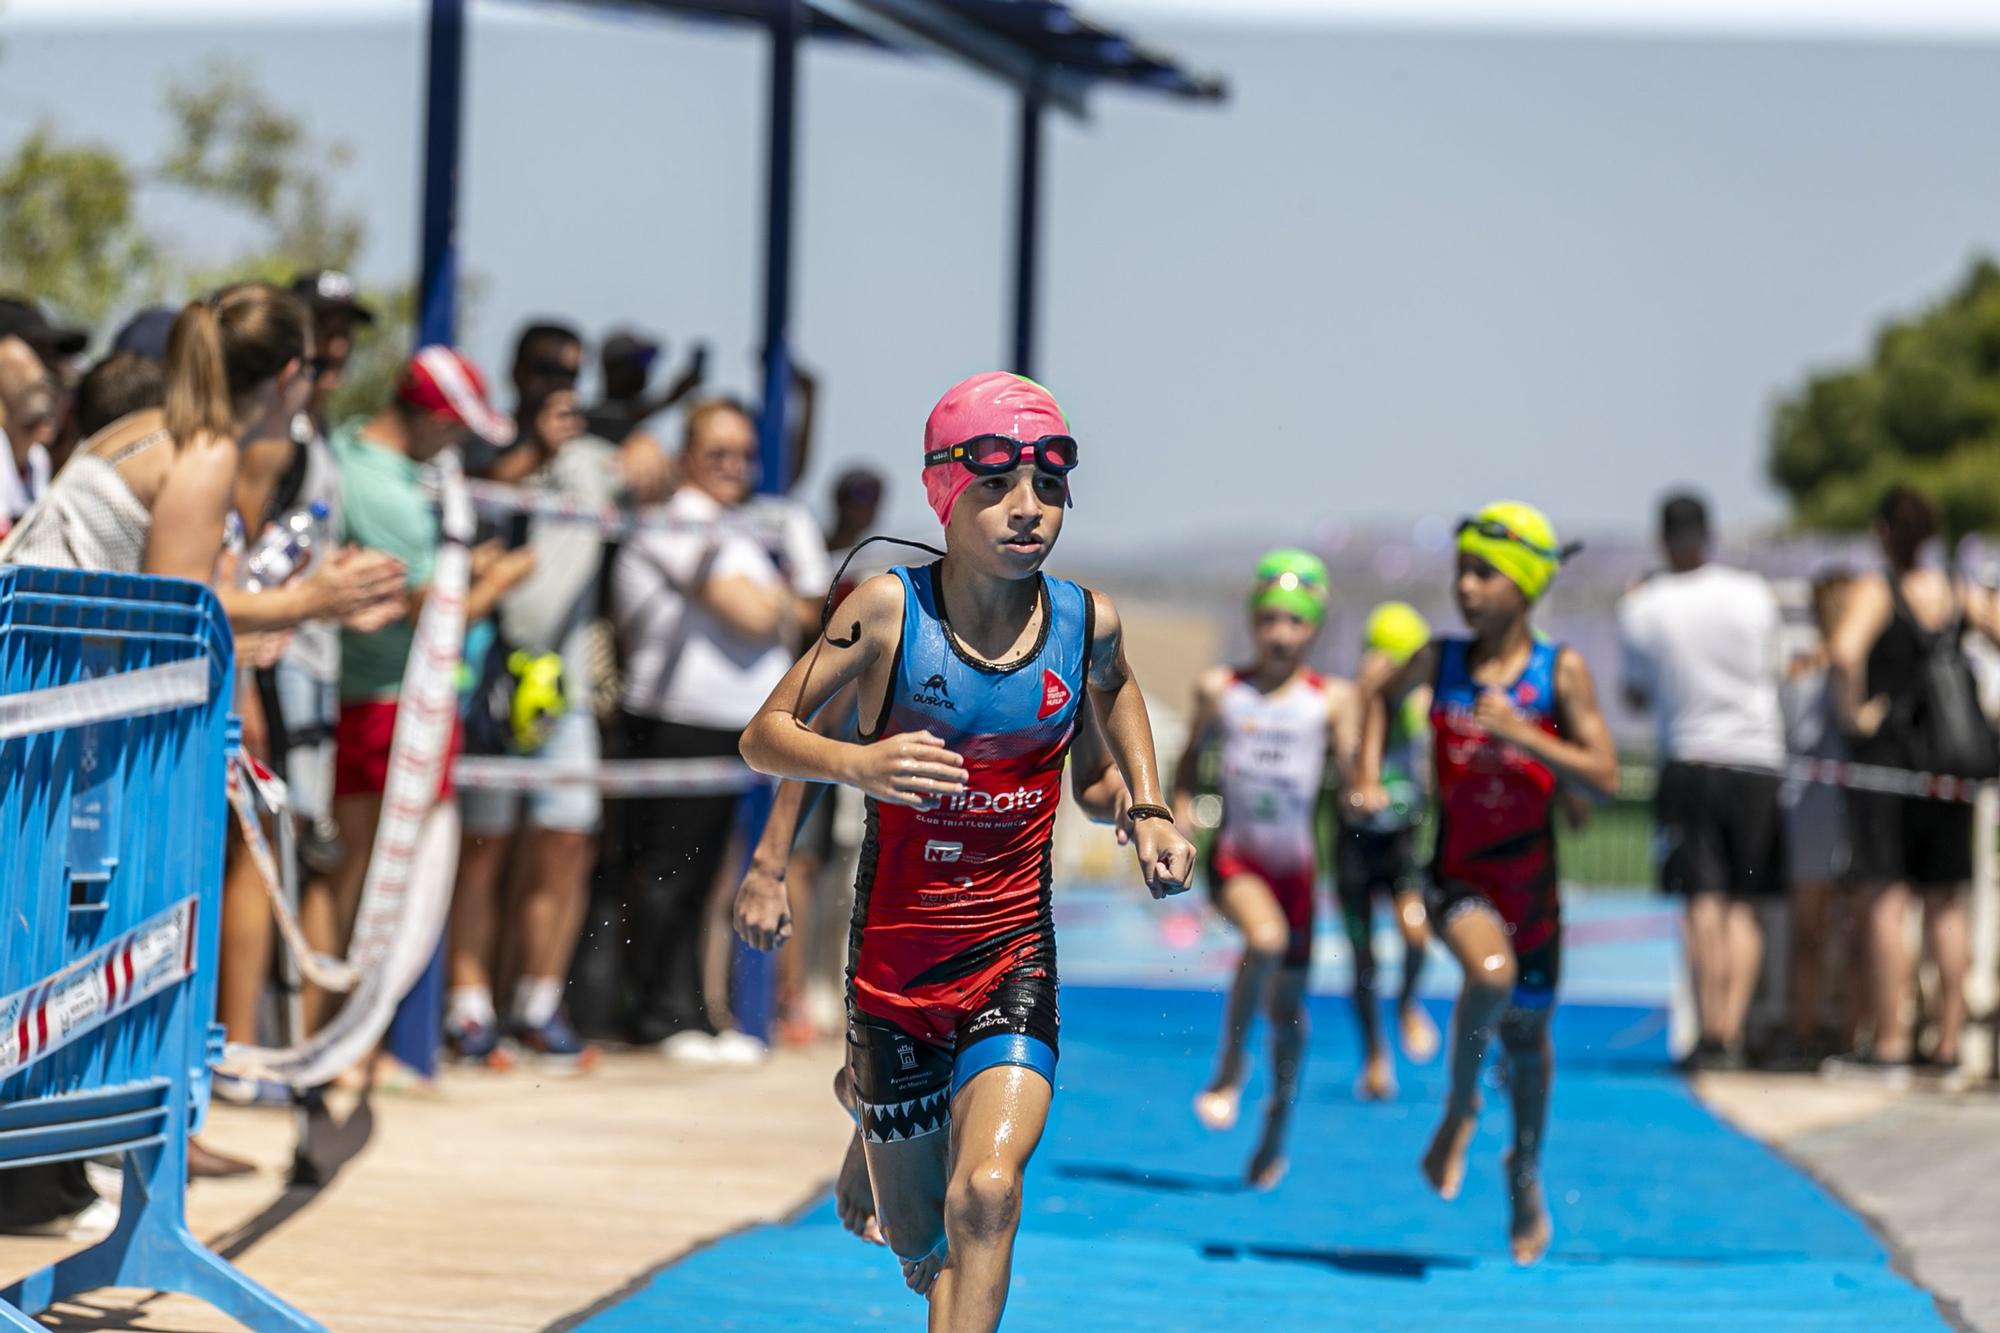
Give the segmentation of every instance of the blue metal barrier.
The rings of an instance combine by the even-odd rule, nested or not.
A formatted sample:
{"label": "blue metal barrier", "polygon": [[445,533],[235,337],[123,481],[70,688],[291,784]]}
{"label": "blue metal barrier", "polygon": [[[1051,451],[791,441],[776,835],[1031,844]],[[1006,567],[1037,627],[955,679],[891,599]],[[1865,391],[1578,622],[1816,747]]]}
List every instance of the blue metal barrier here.
{"label": "blue metal barrier", "polygon": [[185,1221],[186,1143],[207,1110],[209,1061],[221,1042],[214,1016],[226,818],[226,765],[236,737],[232,719],[233,641],[214,595],[196,583],[138,576],[0,567],[0,1169],[110,1154],[123,1158],[124,1182],[119,1223],[108,1238],[0,1291],[0,1328],[39,1329],[27,1316],[83,1291],[110,1286],[186,1292],[256,1329],[318,1330],[313,1322],[200,1244]]}

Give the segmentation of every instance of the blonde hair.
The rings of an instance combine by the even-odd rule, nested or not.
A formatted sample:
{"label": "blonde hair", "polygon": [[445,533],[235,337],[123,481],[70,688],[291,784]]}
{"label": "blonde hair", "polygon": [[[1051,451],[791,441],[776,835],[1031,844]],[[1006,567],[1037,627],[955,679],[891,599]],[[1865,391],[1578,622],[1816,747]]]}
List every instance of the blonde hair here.
{"label": "blonde hair", "polygon": [[306,306],[294,295],[266,282],[243,282],[224,287],[207,299],[185,305],[173,324],[166,348],[164,406],[167,428],[177,449],[204,432],[233,438],[238,429],[238,404],[259,386],[277,377],[288,364],[304,359],[311,318]]}
{"label": "blonde hair", "polygon": [[749,423],[754,431],[757,426],[757,418],[744,403],[732,397],[716,396],[701,399],[689,409],[684,420],[682,452],[686,453],[693,448],[702,425],[713,417],[726,413],[739,416]]}

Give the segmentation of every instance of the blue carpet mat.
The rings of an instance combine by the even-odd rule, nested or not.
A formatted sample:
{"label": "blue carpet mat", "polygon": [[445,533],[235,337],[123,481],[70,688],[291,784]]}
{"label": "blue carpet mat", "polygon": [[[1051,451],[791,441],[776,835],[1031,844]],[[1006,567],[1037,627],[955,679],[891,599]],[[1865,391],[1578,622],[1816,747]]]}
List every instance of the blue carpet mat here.
{"label": "blue carpet mat", "polygon": [[[1508,1134],[1505,1092],[1490,1092],[1462,1197],[1448,1205],[1427,1192],[1415,1167],[1435,1121],[1444,1081],[1439,1067],[1400,1066],[1401,1097],[1387,1106],[1357,1102],[1358,1042],[1345,1000],[1314,997],[1312,1038],[1286,1182],[1267,1195],[1240,1186],[1263,1084],[1253,1075],[1241,1127],[1210,1136],[1193,1121],[1189,1100],[1207,1074],[1222,1002],[1218,994],[1066,985],[1060,1087],[1048,1133],[1031,1167],[1006,1327],[1022,1330],[1415,1329],[1944,1328],[1930,1297],[1893,1272],[1882,1246],[1859,1221],[1790,1164],[1709,1115],[1665,1067],[1665,1016],[1658,1008],[1572,1005],[1557,1011],[1557,1083],[1544,1174],[1556,1227],[1556,1245],[1541,1266],[1521,1271],[1508,1262],[1500,1158]],[[757,1228],[697,1251],[580,1326],[586,1331],[921,1329],[926,1314],[887,1254],[847,1237],[824,1200],[789,1225]]]}

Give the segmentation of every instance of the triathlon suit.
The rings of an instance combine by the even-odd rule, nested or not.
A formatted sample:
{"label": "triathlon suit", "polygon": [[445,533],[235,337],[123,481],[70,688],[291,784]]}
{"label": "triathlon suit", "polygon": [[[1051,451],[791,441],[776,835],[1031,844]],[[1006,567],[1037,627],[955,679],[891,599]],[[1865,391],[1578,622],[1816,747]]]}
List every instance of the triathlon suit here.
{"label": "triathlon suit", "polygon": [[1267,883],[1285,915],[1291,933],[1284,964],[1300,968],[1310,963],[1317,870],[1315,815],[1321,794],[1330,740],[1325,681],[1309,671],[1269,695],[1257,689],[1244,672],[1234,673],[1220,700],[1222,822],[1211,848],[1208,866],[1211,894],[1218,894],[1226,881],[1235,875],[1251,874]]}
{"label": "triathlon suit", "polygon": [[972,777],[966,790],[927,810],[869,800],[850,937],[848,1057],[867,1138],[881,1143],[922,1136],[947,1127],[951,1099],[976,1073],[1000,1065],[1023,1065],[1053,1081],[1058,1042],[1057,967],[1051,901],[1051,841],[1065,763],[1084,693],[1093,620],[1090,595],[1077,584],[1045,576],[1041,581],[1041,632],[1027,656],[1001,667],[977,661],[950,634],[933,566],[894,570],[904,586],[903,628],[879,722],[868,740],[926,729],[963,757]]}
{"label": "triathlon suit", "polygon": [[[1441,638],[1431,716],[1438,830],[1432,866],[1429,907],[1433,919],[1446,924],[1466,910],[1485,908],[1497,912],[1510,938],[1520,972],[1512,1003],[1519,1009],[1542,1010],[1552,1005],[1560,970],[1561,925],[1554,816],[1557,776],[1551,768],[1514,745],[1494,741],[1473,715],[1482,686],[1472,679],[1468,666],[1469,638]],[[1549,735],[1559,734],[1555,680],[1561,645],[1537,639],[1523,675],[1504,691],[1518,712]]]}
{"label": "triathlon suit", "polygon": [[1397,895],[1422,888],[1423,878],[1417,865],[1416,832],[1423,816],[1425,795],[1421,777],[1428,723],[1419,699],[1408,696],[1392,715],[1379,778],[1390,800],[1386,808],[1373,816],[1342,822],[1336,858],[1337,892],[1350,932],[1369,926],[1375,894]]}

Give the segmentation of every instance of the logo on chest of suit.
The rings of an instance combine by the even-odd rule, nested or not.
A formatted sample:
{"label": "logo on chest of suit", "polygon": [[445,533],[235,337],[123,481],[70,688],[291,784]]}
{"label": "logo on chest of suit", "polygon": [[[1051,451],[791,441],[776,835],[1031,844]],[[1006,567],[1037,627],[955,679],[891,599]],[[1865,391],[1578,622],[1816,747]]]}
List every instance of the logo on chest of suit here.
{"label": "logo on chest of suit", "polygon": [[1042,702],[1037,714],[1037,720],[1047,720],[1069,703],[1072,697],[1071,690],[1053,669],[1045,669],[1042,681]]}
{"label": "logo on chest of suit", "polygon": [[948,682],[942,673],[934,673],[919,685],[911,697],[912,701],[923,706],[956,712],[956,706],[949,696]]}

